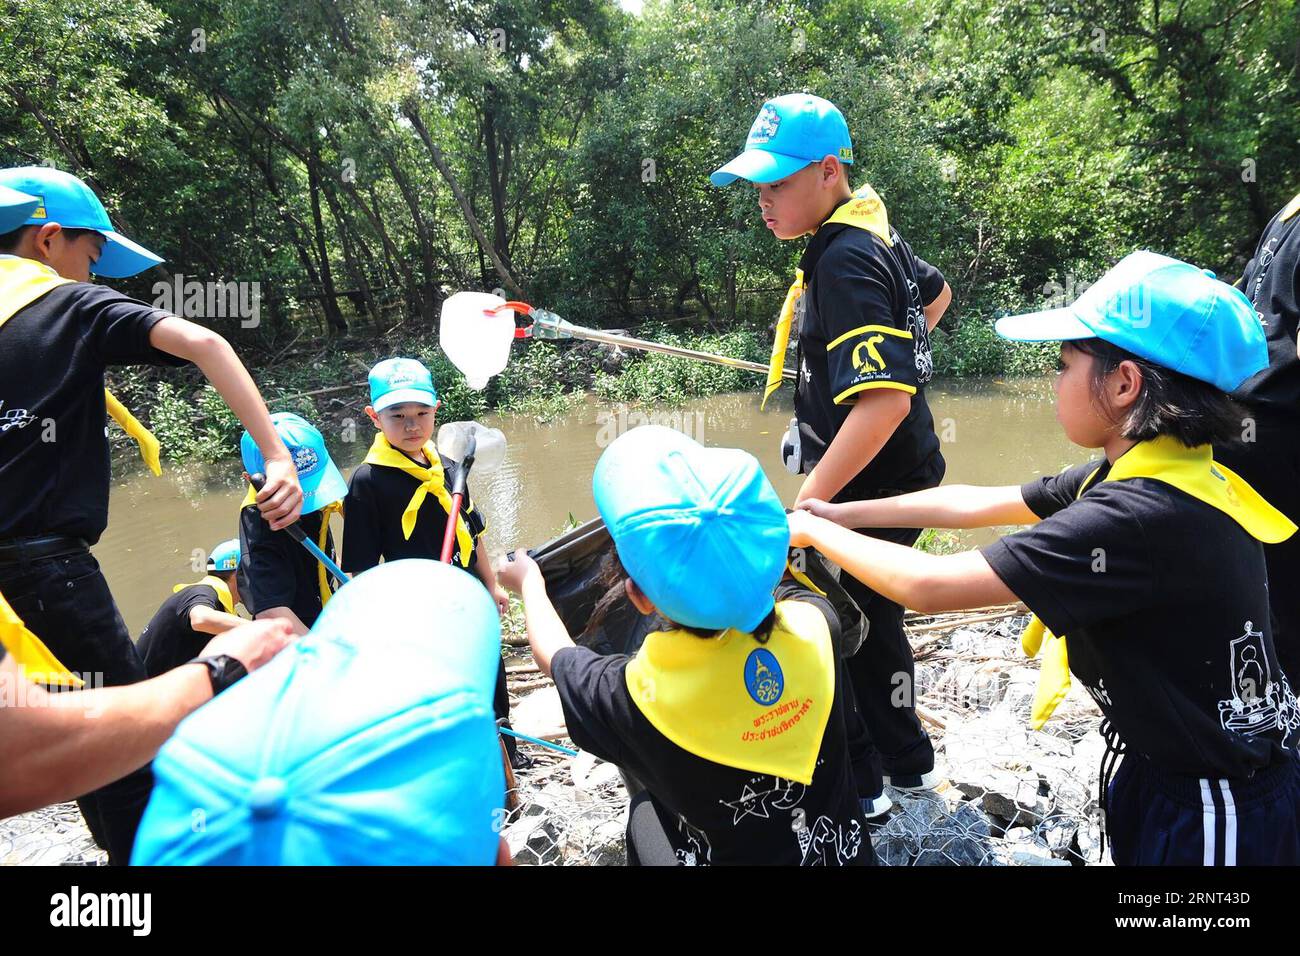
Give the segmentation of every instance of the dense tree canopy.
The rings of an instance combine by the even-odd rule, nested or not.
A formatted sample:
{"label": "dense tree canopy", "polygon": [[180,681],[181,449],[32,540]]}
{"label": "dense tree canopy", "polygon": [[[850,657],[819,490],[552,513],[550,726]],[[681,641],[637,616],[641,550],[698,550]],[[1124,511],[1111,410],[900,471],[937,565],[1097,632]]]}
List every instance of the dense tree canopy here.
{"label": "dense tree canopy", "polygon": [[[765,232],[747,186],[712,189],[706,175],[736,152],[762,99],[795,89],[816,92],[840,104],[856,140],[855,181],[872,181],[917,252],[941,265],[956,290],[958,319],[1039,301],[1054,287],[1089,281],[1122,253],[1147,246],[1234,276],[1270,215],[1300,187],[1300,7],[1291,0],[651,0],[638,15],[603,0],[0,0],[0,165],[48,163],[76,172],[98,191],[123,230],[166,257],[168,274],[260,282],[265,320],[259,328],[227,330],[253,344],[354,330],[372,334],[431,323],[443,297],[456,289],[501,287],[586,322],[618,325],[682,318],[719,331],[747,319],[770,320],[798,250]],[[155,271],[128,286],[143,297],[162,274]]]}

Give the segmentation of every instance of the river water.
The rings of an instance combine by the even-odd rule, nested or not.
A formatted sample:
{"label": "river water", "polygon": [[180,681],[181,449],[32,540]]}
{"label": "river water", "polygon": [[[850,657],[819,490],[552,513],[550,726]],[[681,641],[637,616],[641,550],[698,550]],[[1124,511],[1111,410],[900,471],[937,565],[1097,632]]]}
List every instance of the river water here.
{"label": "river water", "polygon": [[[746,448],[756,456],[786,504],[792,501],[801,479],[788,473],[780,461],[779,445],[792,413],[788,395],[759,410],[759,390],[696,399],[675,410],[654,412],[588,400],[564,416],[543,424],[522,416],[487,416],[482,423],[501,429],[507,437],[506,462],[493,474],[471,474],[470,491],[488,522],[487,543],[491,552],[538,545],[564,529],[571,518],[579,523],[596,515],[590,483],[594,465],[604,447],[622,431],[648,420],[678,428],[708,445]],[[244,493],[237,462],[224,467],[165,465],[162,479],[154,476],[133,467],[119,469],[111,492],[109,528],[94,549],[132,635],[137,635],[177,583],[198,580],[192,562],[218,542],[237,534],[238,508]],[[933,383],[927,391],[948,467],[945,483],[1016,484],[1089,458],[1089,453],[1069,443],[1055,419],[1051,378],[1006,380],[967,380]],[[371,427],[359,410],[356,439],[331,445],[336,462],[346,475],[363,459],[371,438]],[[972,532],[962,538],[972,545],[992,540],[990,532]]]}

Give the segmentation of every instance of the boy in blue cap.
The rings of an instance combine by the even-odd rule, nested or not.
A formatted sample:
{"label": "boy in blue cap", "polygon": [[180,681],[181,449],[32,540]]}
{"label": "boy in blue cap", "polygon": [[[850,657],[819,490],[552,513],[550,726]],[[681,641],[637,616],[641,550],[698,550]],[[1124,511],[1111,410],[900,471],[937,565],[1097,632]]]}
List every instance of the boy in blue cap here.
{"label": "boy in blue cap", "polygon": [[[1026,484],[1001,488],[942,487],[886,500],[833,504],[809,500],[790,518],[793,545],[812,545],[876,591],[928,613],[1021,600],[1035,613],[1021,641],[1029,655],[1043,654],[1030,725],[1040,728],[1068,691],[1071,673],[1082,682],[1105,716],[1103,780],[1109,778],[1119,752],[1127,755],[1100,796],[1117,864],[1211,865],[1300,864],[1300,707],[1276,654],[1269,623],[1269,588],[1262,545],[1293,536],[1297,527],[1239,477],[1212,459],[1212,443],[1233,437],[1240,429],[1240,412],[1225,395],[1268,364],[1265,336],[1245,295],[1184,262],[1139,251],[1125,258],[1068,308],[998,320],[998,333],[1018,341],[1062,341],[1056,415],[1073,443],[1102,450],[1105,457]],[[861,525],[965,527],[1034,524],[979,550],[938,558],[848,531]]]}
{"label": "boy in blue cap", "polygon": [[[343,550],[343,569],[349,573],[360,572],[385,560],[413,557],[439,559],[452,501],[448,486],[458,464],[443,458],[432,443],[439,400],[430,372],[419,360],[397,357],[379,362],[369,372],[370,404],[364,409],[377,431],[365,460],[351,475],[345,506],[349,524]],[[453,563],[458,567],[475,572],[503,612],[508,606],[508,598],[498,587],[482,538],[486,524],[467,494],[457,524]]]}
{"label": "boy in blue cap", "polygon": [[788,529],[782,504],[754,458],[742,450],[706,448],[672,429],[645,425],[623,434],[602,454],[593,477],[594,498],[626,573],[625,594],[642,614],[660,614],[666,626],[648,635],[636,655],[606,655],[575,645],[550,601],[540,569],[526,553],[520,552],[498,572],[503,583],[524,598],[529,639],[536,662],[556,682],[570,735],[579,747],[617,765],[646,789],[633,795],[628,834],[629,861],[650,864],[869,865],[875,861],[848,755],[839,616],[828,600],[782,576],[787,562]]}
{"label": "boy in blue cap", "polygon": [[[252,681],[241,682],[184,721],[156,758],[158,782],[141,826],[132,863],[143,865],[486,865],[510,861],[497,825],[503,816],[505,784],[491,708],[492,685],[499,657],[499,619],[489,595],[462,572],[429,560],[398,560],[360,574],[330,602],[307,639],[291,644]],[[439,616],[409,612],[411,595],[437,603]]]}
{"label": "boy in blue cap", "polygon": [[[1239,473],[1291,519],[1300,522],[1300,195],[1296,196],[1273,218],[1259,240],[1256,251],[1236,285],[1246,294],[1263,326],[1269,343],[1269,366],[1243,383],[1232,395],[1248,412],[1238,436],[1244,440],[1215,447],[1216,458]],[[1264,548],[1271,583],[1270,602],[1274,628],[1273,634],[1280,661],[1289,674],[1300,674],[1300,588],[1289,585],[1300,577],[1300,535]]]}
{"label": "boy in blue cap", "polygon": [[[364,410],[378,430],[364,462],[352,472],[344,505],[348,524],[343,546],[342,569],[349,574],[357,574],[385,561],[407,558],[439,559],[453,501],[448,486],[459,465],[442,457],[432,442],[439,399],[429,370],[419,360],[395,358],[378,362],[369,373],[370,403]],[[452,562],[457,567],[476,574],[503,613],[508,609],[508,595],[499,587],[483,541],[486,523],[466,492],[456,526]],[[509,695],[503,660],[499,670],[495,700],[497,719],[508,721]],[[514,738],[507,736],[504,742],[513,764],[520,762]]]}
{"label": "boy in blue cap", "polygon": [[[105,390],[105,370],[111,367],[141,363],[160,365],[196,364],[252,434],[267,457],[268,482],[257,502],[267,519],[279,528],[296,519],[302,497],[287,450],[276,436],[260,394],[228,342],[216,333],[89,281],[92,273],[112,278],[130,276],[159,263],[160,258],[115,231],[98,197],[76,177],[44,166],[0,170],[0,185],[37,200],[21,221],[5,212],[7,230],[0,234],[0,587],[21,616],[71,670],[99,675],[107,686],[143,680],[146,672],[90,549],[107,526],[110,456],[104,421],[110,413],[135,437],[152,469],[158,469],[158,442]],[[147,766],[130,777],[78,801],[93,835],[114,863],[124,863],[152,780]]]}
{"label": "boy in blue cap", "polygon": [[197,582],[176,585],[171,596],[166,600],[145,627],[136,643],[136,649],[144,664],[147,675],[151,678],[195,658],[213,637],[241,624],[243,620],[235,614],[235,607],[241,600],[237,580],[240,555],[239,538],[234,538],[218,544],[206,562],[207,574]]}
{"label": "boy in blue cap", "polygon": [[[917,256],[890,223],[883,202],[868,184],[852,192],[845,168],[854,162],[852,142],[843,114],[827,99],[796,92],[764,102],[748,135],[744,151],[709,177],[716,187],[744,178],[754,185],[763,222],[779,240],[810,236],[779,319],[763,403],[779,387],[791,326],[797,324],[798,362],[791,439],[783,452],[788,467],[807,476],[796,498],[847,501],[879,498],[936,486],[946,468],[923,390],[933,373],[929,335],[952,298],[943,274]],[[872,769],[862,785],[876,815],[888,806],[880,780],[901,789],[919,789],[937,784],[933,749],[910,701],[895,706],[900,676],[912,687],[915,663],[902,626],[902,607],[846,577],[845,587],[870,621],[870,639],[849,662],[856,697],[872,741],[857,741]],[[920,535],[920,528],[871,529],[869,533],[910,547]]]}
{"label": "boy in blue cap", "polygon": [[[296,635],[306,634],[332,595],[335,583],[324,564],[287,533],[280,533],[267,524],[255,506],[258,492],[250,484],[240,510],[239,563],[240,586],[246,608],[257,619],[287,619]],[[301,530],[333,559],[334,551],[330,517],[342,513],[342,500],[347,490],[346,482],[331,457],[319,430],[295,413],[276,413],[270,417],[275,429],[292,457],[303,492]],[[245,474],[252,475],[264,471],[265,462],[257,445],[246,431],[239,442]]]}

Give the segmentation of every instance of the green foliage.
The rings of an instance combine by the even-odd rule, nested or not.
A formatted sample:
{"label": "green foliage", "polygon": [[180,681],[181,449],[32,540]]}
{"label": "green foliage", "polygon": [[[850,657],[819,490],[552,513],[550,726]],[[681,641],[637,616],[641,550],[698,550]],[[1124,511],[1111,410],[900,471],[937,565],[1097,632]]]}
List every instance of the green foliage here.
{"label": "green foliage", "polygon": [[150,428],[161,443],[164,458],[180,463],[219,462],[237,456],[242,425],[212,386],[205,386],[199,391],[196,402],[191,403],[169,383],[159,382],[156,391],[156,399],[150,418]]}
{"label": "green foliage", "polygon": [[[617,374],[598,374],[593,386],[597,396],[608,401],[662,405],[679,404],[691,397],[752,388],[761,385],[760,376],[754,372],[690,360],[658,353],[638,353],[635,357],[629,356]],[[745,328],[721,334],[686,337],[661,328],[647,330],[645,337],[660,342],[752,361],[766,362],[768,348],[756,333]]]}
{"label": "green foliage", "polygon": [[934,555],[947,555],[957,553],[964,550],[958,533],[952,530],[928,528],[923,530],[916,543],[915,547],[924,552]]}
{"label": "green foliage", "polygon": [[988,376],[1014,376],[1046,374],[1055,368],[1059,347],[1054,343],[1029,343],[1011,342],[997,335],[992,321],[969,315],[951,334],[938,329],[931,334],[936,374],[959,377]]}
{"label": "green foliage", "polygon": [[[237,343],[274,410],[357,417],[364,390],[301,394],[359,381],[378,358],[407,353],[429,363],[443,399],[442,421],[503,409],[546,419],[571,407],[588,387],[609,400],[662,403],[754,384],[754,375],[639,353],[624,356],[616,372],[607,352],[573,343],[517,343],[511,367],[482,393],[470,391],[430,335],[442,297],[461,288],[502,288],[579,322],[765,360],[770,326],[803,244],[778,241],[762,226],[750,186],[710,187],[707,174],[735,154],[762,99],[798,89],[822,94],[842,107],[856,142],[851,182],[872,182],[911,248],[945,272],[955,300],[934,342],[941,375],[1032,375],[1052,367],[1051,347],[1008,345],[993,336],[989,318],[1069,296],[1133,248],[1152,248],[1235,277],[1268,219],[1300,187],[1300,5],[1294,0],[1226,4],[1214,0],[648,0],[639,16],[608,0],[333,0],[315,5],[253,0],[28,0],[0,3],[0,165],[51,162],[87,178],[125,232],[166,257],[173,275],[260,283],[261,324],[199,317]],[[200,383],[192,370],[115,373],[122,399],[170,435],[169,450],[200,459],[229,444],[233,423],[191,395]],[[153,274],[112,284],[151,301]]]}

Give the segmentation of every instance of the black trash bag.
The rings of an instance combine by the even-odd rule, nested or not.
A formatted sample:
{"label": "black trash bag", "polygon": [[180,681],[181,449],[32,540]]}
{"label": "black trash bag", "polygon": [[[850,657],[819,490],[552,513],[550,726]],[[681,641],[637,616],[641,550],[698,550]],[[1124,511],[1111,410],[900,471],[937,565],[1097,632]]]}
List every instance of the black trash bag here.
{"label": "black trash bag", "polygon": [[840,657],[847,659],[855,655],[865,642],[869,629],[869,621],[854,600],[840,584],[841,569],[830,562],[814,548],[791,549],[789,566],[799,570],[815,587],[823,593],[837,612],[840,622],[842,641]]}
{"label": "black trash bag", "polygon": [[552,603],[575,642],[603,654],[635,654],[646,636],[661,625],[656,615],[642,615],[625,596],[615,600],[609,607],[602,621],[592,624],[593,611],[611,587],[606,579],[608,559],[613,554],[613,541],[602,520],[597,517],[528,552],[542,571]]}
{"label": "black trash bag", "polygon": [[[640,613],[625,596],[616,596],[600,623],[592,624],[593,612],[610,587],[607,577],[607,560],[613,552],[613,541],[601,518],[597,517],[528,552],[542,571],[552,603],[575,642],[603,654],[635,654],[648,634],[664,625],[660,617]],[[820,554],[811,549],[792,552],[792,561],[818,589],[825,593],[839,615],[843,637],[842,656],[851,657],[863,643],[869,624],[856,604],[839,583],[839,569],[828,564]]]}

